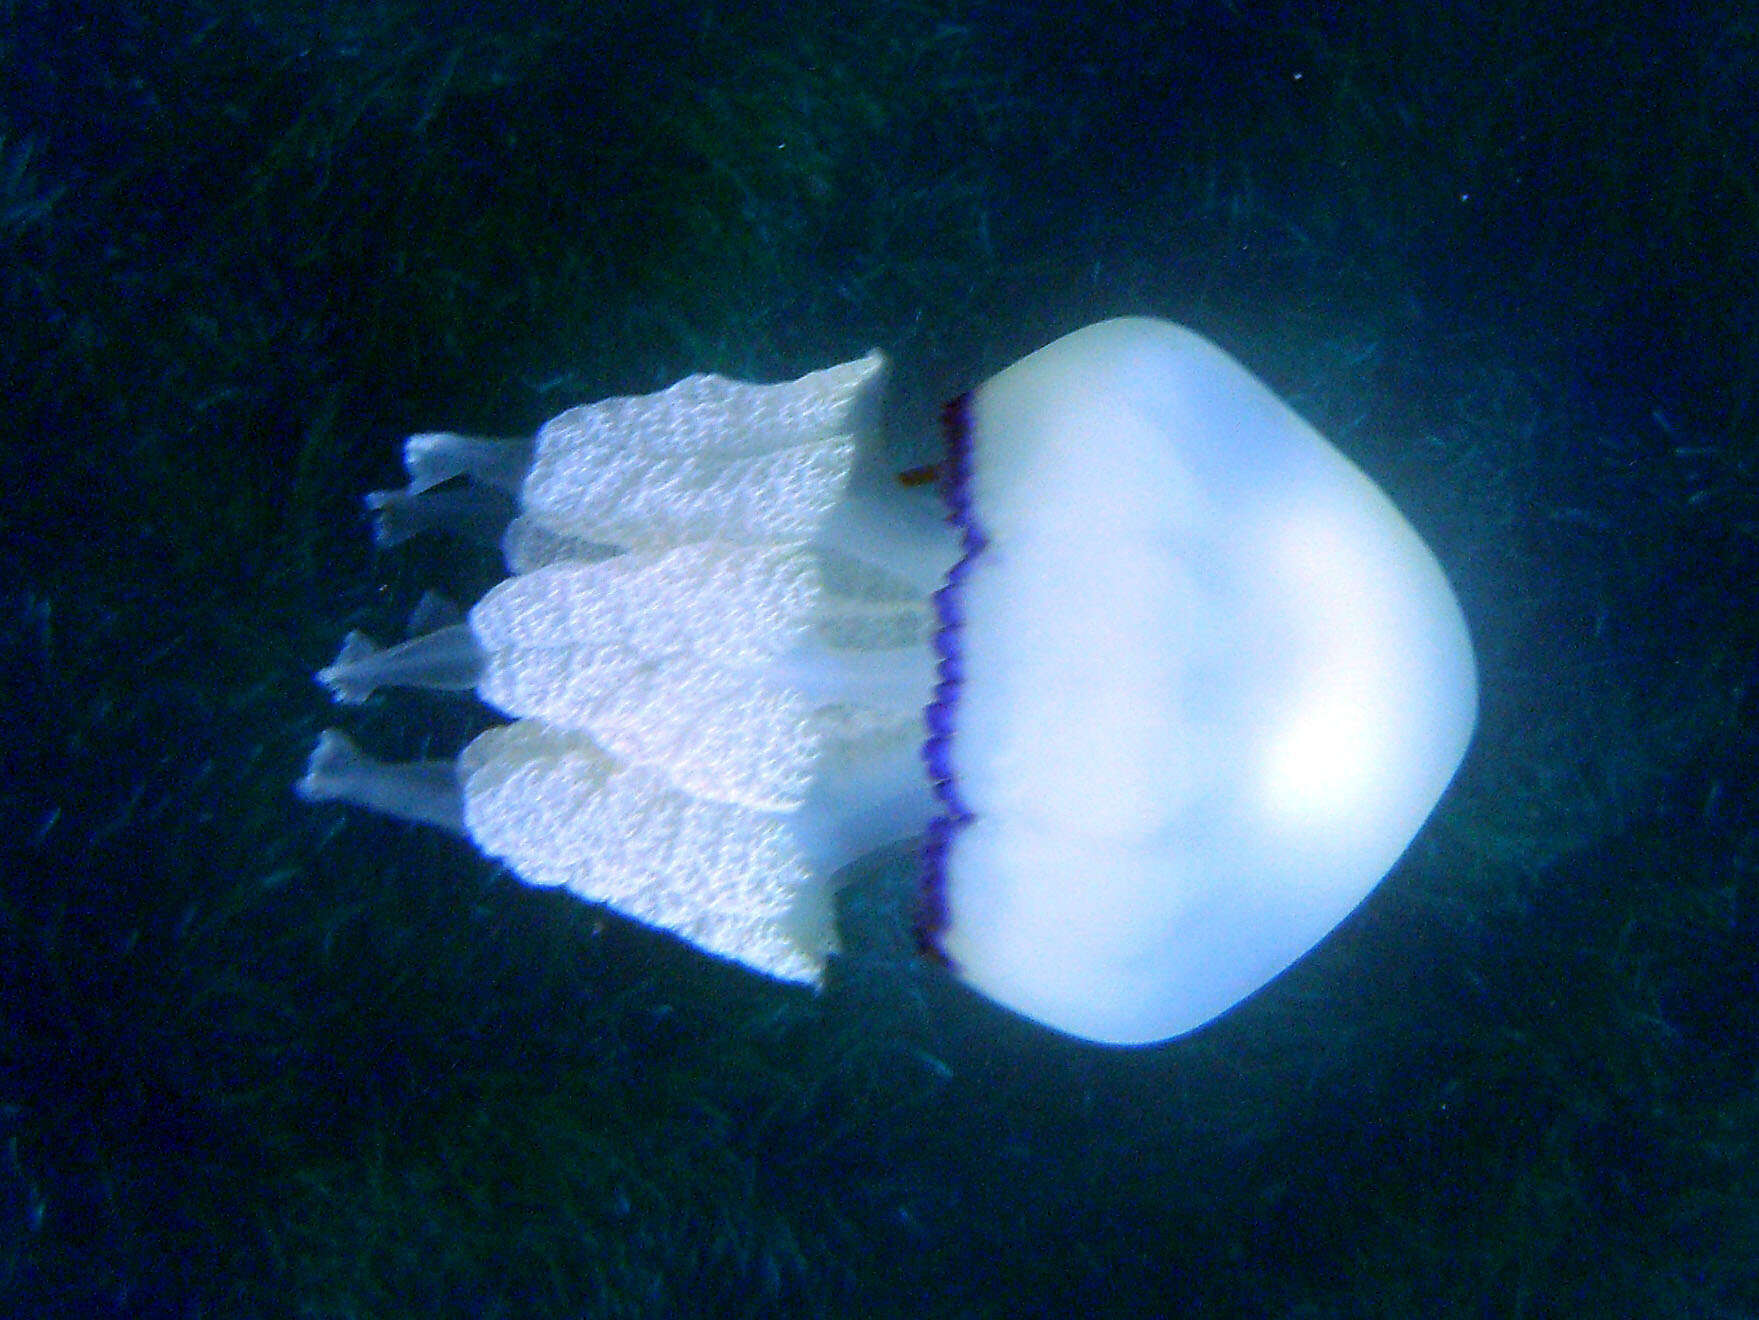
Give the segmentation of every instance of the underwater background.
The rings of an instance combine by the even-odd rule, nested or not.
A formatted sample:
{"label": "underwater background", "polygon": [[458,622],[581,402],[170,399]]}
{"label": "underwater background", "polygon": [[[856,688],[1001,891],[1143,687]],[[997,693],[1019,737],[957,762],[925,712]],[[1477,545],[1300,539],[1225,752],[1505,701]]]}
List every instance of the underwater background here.
{"label": "underwater background", "polygon": [[[745,4],[2,0],[0,68],[0,1314],[24,1316],[1759,1316],[1759,487],[1759,11],[1735,0],[1690,3]],[[845,953],[819,997],[757,978],[560,894],[526,887],[455,839],[292,795],[329,703],[311,677],[350,626],[392,635],[427,584],[470,600],[501,574],[494,558],[435,541],[375,552],[359,493],[397,483],[397,441],[423,428],[520,435],[568,405],[709,371],[775,381],[881,346],[895,360],[887,432],[901,468],[932,457],[935,405],[1072,327],[1125,312],[1182,320],[1236,354],[1386,488],[1446,565],[1477,642],[1484,711],[1466,767],[1400,866],[1333,938],[1255,998],[1186,1039],[1139,1051],[1084,1046],[1008,1017],[912,958],[905,853],[864,863],[841,899]],[[468,702],[399,695],[352,724],[381,754],[449,756],[491,717]]]}

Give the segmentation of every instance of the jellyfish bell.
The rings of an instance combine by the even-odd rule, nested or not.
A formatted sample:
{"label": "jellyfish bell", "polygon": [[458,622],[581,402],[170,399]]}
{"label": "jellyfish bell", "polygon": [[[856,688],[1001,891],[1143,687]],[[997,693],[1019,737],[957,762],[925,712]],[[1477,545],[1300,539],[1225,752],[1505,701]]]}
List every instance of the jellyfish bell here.
{"label": "jellyfish bell", "polygon": [[925,951],[996,1002],[1067,1034],[1115,1044],[1160,1041],[1194,1029],[1261,987],[1324,936],[1394,865],[1454,774],[1475,723],[1476,679],[1466,625],[1437,563],[1383,492],[1236,362],[1190,330],[1133,317],[1078,330],[1006,369],[949,408],[948,519],[876,471],[862,449],[883,371],[878,353],[775,386],[697,375],[657,394],[586,405],[551,420],[530,444],[423,434],[405,445],[408,489],[371,496],[383,542],[436,526],[499,536],[513,574],[456,623],[382,651],[355,634],[321,677],[343,701],[395,684],[470,689],[516,721],[481,735],[453,764],[384,765],[332,730],[321,739],[299,791],[456,829],[532,884],[557,885],[780,978],[815,983],[836,943],[827,896],[835,872],[868,850],[927,833],[917,932]]}
{"label": "jellyfish bell", "polygon": [[933,758],[942,811],[931,833],[925,935],[966,981],[1005,1005],[1075,1035],[1120,1043],[1159,1040],[1204,1023],[1266,983],[1330,931],[1397,861],[1459,766],[1476,718],[1476,675],[1465,622],[1436,560],[1390,501],[1368,478],[1231,357],[1187,329],[1148,319],[1118,319],[1077,331],[1007,368],[952,410],[956,515],[966,552],[940,602],[939,649],[953,653],[934,699],[949,736]]}

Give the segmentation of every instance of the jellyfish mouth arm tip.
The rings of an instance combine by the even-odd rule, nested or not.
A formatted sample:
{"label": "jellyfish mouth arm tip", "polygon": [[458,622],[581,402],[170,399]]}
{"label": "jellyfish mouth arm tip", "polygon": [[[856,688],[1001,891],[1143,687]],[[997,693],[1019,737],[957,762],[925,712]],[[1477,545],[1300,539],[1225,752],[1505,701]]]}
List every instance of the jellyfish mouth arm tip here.
{"label": "jellyfish mouth arm tip", "polygon": [[459,835],[466,835],[463,798],[452,761],[389,763],[374,759],[338,729],[327,729],[320,733],[303,777],[295,784],[295,792],[307,802],[337,802],[358,806],[395,819],[434,826]]}
{"label": "jellyfish mouth arm tip", "polygon": [[413,687],[439,691],[465,691],[476,685],[481,675],[484,656],[466,625],[450,625],[437,628],[393,646],[381,648],[362,632],[349,632],[335,660],[315,676],[341,704],[363,704],[383,687]]}

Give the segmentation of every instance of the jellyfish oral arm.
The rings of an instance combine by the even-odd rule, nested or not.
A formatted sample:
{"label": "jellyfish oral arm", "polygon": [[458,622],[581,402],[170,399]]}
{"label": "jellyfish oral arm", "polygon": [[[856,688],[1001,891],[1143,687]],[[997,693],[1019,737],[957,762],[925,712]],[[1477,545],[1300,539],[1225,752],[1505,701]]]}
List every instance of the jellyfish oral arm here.
{"label": "jellyfish oral arm", "polygon": [[340,701],[361,702],[387,686],[469,689],[515,722],[482,733],[451,766],[376,762],[334,730],[322,737],[299,791],[308,798],[349,801],[404,818],[459,829],[530,884],[564,888],[781,979],[815,983],[836,940],[825,895],[831,872],[876,845],[920,832],[931,808],[917,758],[920,713],[934,677],[924,638],[932,614],[918,581],[935,571],[935,546],[908,547],[883,513],[845,491],[860,439],[870,430],[884,361],[877,353],[776,386],[695,375],[655,395],[610,400],[561,413],[526,444],[428,432],[407,442],[408,489],[371,495],[383,544],[444,525],[479,539],[499,534],[513,573],[472,607],[468,620],[381,650],[356,633],[320,677]]}

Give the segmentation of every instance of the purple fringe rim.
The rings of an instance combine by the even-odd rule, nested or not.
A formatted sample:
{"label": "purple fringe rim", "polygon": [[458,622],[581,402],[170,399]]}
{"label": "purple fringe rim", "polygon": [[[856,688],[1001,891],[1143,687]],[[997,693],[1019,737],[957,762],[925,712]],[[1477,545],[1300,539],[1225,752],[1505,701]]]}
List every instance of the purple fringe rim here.
{"label": "purple fringe rim", "polygon": [[970,422],[971,395],[968,391],[947,402],[940,416],[946,445],[940,485],[948,519],[961,533],[962,554],[932,597],[939,625],[932,642],[937,658],[937,684],[925,714],[926,733],[922,755],[940,811],[927,825],[923,866],[913,918],[913,932],[918,950],[933,961],[949,963],[940,940],[948,924],[946,859],[954,837],[974,816],[961,797],[953,774],[951,753],[961,684],[963,680],[961,630],[964,618],[959,590],[988,541],[974,515],[970,487],[971,445]]}

